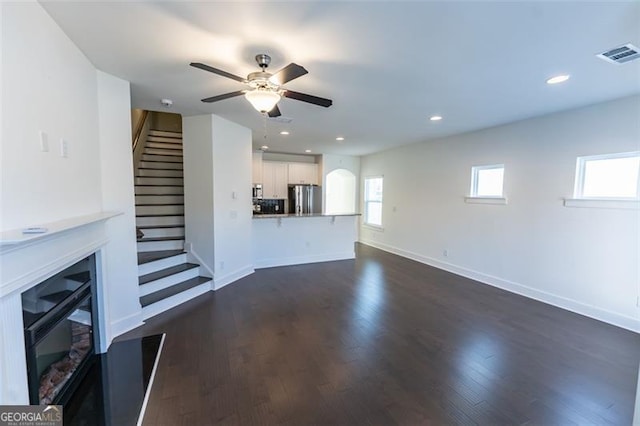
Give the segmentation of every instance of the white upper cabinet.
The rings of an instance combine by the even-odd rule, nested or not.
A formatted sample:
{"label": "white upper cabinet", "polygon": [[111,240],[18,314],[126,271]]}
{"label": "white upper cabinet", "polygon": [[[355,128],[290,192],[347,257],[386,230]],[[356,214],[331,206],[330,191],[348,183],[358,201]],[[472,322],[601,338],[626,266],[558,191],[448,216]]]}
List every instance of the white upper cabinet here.
{"label": "white upper cabinet", "polygon": [[258,184],[263,183],[263,170],[262,151],[254,151],[252,157],[252,184]]}
{"label": "white upper cabinet", "polygon": [[288,163],[288,184],[318,184],[318,165],[310,163]]}
{"label": "white upper cabinet", "polygon": [[288,164],[283,162],[274,162],[266,161],[262,163],[262,174],[263,194],[263,198],[268,199],[288,199],[288,187],[287,183],[288,177]]}

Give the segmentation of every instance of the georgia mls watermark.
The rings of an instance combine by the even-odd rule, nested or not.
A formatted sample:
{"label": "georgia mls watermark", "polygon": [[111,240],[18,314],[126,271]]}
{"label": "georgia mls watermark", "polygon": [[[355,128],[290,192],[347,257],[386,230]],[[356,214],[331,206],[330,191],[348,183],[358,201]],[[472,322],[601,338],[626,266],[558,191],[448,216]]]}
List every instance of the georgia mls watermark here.
{"label": "georgia mls watermark", "polygon": [[59,405],[41,405],[19,406],[0,405],[0,426],[63,426],[63,406]]}

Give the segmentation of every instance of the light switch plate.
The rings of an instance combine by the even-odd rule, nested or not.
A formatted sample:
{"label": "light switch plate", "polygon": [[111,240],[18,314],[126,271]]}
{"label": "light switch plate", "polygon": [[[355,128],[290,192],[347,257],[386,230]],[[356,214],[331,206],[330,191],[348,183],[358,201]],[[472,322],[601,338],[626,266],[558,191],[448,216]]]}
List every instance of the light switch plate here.
{"label": "light switch plate", "polygon": [[49,152],[49,148],[48,137],[47,133],[43,131],[39,131],[40,141],[40,151],[43,152]]}
{"label": "light switch plate", "polygon": [[69,153],[68,150],[68,141],[64,139],[61,138],[60,141],[60,156],[64,158],[68,158]]}

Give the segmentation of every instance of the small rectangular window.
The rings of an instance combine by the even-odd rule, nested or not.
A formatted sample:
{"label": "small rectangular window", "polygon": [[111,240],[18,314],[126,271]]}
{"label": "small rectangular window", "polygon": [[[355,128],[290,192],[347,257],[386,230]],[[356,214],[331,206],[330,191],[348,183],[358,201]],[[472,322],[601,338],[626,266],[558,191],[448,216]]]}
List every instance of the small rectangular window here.
{"label": "small rectangular window", "polygon": [[640,152],[623,153],[581,157],[577,157],[576,177],[574,195],[575,199],[591,199],[634,200],[639,199],[640,159]]}
{"label": "small rectangular window", "polygon": [[503,196],[503,188],[504,166],[502,163],[497,165],[477,166],[472,167],[472,173],[470,197],[476,197],[499,198]]}
{"label": "small rectangular window", "polygon": [[383,177],[371,177],[369,178],[365,178],[364,199],[365,208],[364,217],[364,224],[382,227],[382,206],[383,184]]}

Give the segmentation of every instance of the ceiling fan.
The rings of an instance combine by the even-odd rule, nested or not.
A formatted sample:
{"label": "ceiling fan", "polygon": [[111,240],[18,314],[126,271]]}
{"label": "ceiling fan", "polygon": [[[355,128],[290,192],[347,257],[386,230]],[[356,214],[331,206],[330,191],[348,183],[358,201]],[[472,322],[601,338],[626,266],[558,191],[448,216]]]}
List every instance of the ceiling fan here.
{"label": "ceiling fan", "polygon": [[248,89],[236,91],[202,99],[202,102],[210,103],[242,95],[250,102],[255,109],[262,113],[266,113],[271,117],[277,117],[281,115],[280,111],[277,105],[282,96],[292,99],[326,107],[332,106],[332,100],[290,90],[282,87],[286,83],[308,73],[306,69],[298,64],[292,63],[273,74],[266,71],[272,59],[266,54],[257,54],[255,59],[261,71],[248,74],[246,79],[202,63],[192,62],[191,66],[226,77],[247,85]]}

